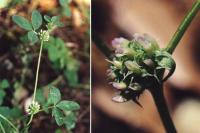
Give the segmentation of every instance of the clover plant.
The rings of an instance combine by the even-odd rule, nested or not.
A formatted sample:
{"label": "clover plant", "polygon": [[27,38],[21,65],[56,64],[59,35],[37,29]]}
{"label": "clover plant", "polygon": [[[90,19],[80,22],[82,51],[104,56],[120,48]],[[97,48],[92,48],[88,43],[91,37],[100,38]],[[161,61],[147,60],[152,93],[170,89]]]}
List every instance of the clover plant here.
{"label": "clover plant", "polygon": [[[51,47],[49,42],[50,38],[50,34],[55,28],[64,26],[60,20],[60,16],[55,16],[51,17],[46,15],[42,16],[38,10],[33,10],[31,17],[31,21],[21,16],[16,15],[12,16],[12,19],[18,26],[27,31],[26,36],[31,43],[34,44],[38,43],[40,46],[38,59],[35,78],[35,82],[33,95],[31,101],[25,108],[27,114],[23,119],[27,119],[25,126],[23,129],[14,122],[11,121],[13,116],[10,114],[18,114],[15,112],[21,113],[17,109],[13,108],[13,110],[6,108],[0,107],[0,131],[3,133],[16,133],[27,132],[35,115],[41,112],[51,113],[58,126],[66,125],[65,126],[69,131],[75,127],[76,119],[75,111],[79,110],[80,107],[79,104],[74,101],[62,100],[60,90],[52,85],[49,86],[49,92],[46,100],[42,91],[44,90],[38,88],[39,73],[42,53],[43,47]],[[0,81],[0,91],[2,92],[0,96],[0,104],[5,96],[4,90],[10,86],[7,80]],[[64,60],[59,62],[61,62],[60,68],[64,67],[68,63]],[[53,62],[54,61],[63,59],[60,56],[56,59],[49,54],[50,58],[54,58]],[[70,51],[62,51],[64,52],[61,56],[68,53]],[[59,41],[62,43],[62,40],[56,39]],[[57,50],[64,50],[62,48]],[[52,46],[53,48],[56,46]],[[50,46],[43,46],[48,45]],[[67,71],[70,72],[70,70]]]}
{"label": "clover plant", "polygon": [[150,91],[152,95],[157,108],[164,126],[167,133],[175,133],[177,132],[169,113],[164,97],[163,90],[163,85],[166,80],[172,75],[176,68],[176,64],[173,58],[172,59],[172,54],[187,29],[191,23],[193,19],[198,12],[200,8],[200,0],[197,0],[194,4],[192,8],[183,20],[172,38],[166,48],[160,48],[158,42],[154,38],[147,34],[134,34],[131,40],[120,37],[113,40],[112,43],[113,52],[104,44],[95,31],[92,33],[93,39],[98,48],[108,57],[107,61],[110,63],[110,67],[107,72],[108,72],[108,76],[111,81],[110,83],[116,89],[118,93],[111,99],[116,102],[121,103],[132,100],[140,106],[142,106],[139,102],[139,96],[146,90]]}

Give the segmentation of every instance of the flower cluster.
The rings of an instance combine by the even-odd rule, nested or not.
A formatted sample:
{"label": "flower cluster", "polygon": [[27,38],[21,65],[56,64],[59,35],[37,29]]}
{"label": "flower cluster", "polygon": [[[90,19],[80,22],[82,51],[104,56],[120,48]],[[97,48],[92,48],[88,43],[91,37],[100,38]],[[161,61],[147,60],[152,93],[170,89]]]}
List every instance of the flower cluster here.
{"label": "flower cluster", "polygon": [[50,36],[50,34],[48,30],[42,30],[39,32],[40,40],[47,41],[49,40]]}
{"label": "flower cluster", "polygon": [[[117,38],[112,41],[112,46],[114,49],[115,54],[111,60],[107,60],[111,65],[108,71],[108,77],[112,80],[111,84],[120,92],[115,96],[113,97],[113,101],[120,102],[125,102],[132,99],[134,101],[139,105],[141,104],[137,101],[139,97],[146,88],[151,88],[154,81],[162,82],[171,76],[175,69],[175,63],[170,54],[163,50],[159,48],[159,46],[155,39],[146,34],[141,35],[135,33],[132,40],[128,40],[124,38]],[[164,78],[161,72],[164,72],[165,70],[169,70],[167,74]]]}
{"label": "flower cluster", "polygon": [[38,102],[34,101],[32,101],[32,102],[28,107],[26,110],[26,112],[30,115],[32,115],[38,113],[40,109],[40,106]]}

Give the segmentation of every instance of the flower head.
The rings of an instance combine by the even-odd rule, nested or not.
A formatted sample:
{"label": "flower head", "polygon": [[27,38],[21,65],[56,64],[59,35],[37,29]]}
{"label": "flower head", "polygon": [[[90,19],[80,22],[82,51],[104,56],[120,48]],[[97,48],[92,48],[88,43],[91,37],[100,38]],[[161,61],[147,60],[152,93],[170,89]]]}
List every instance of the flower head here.
{"label": "flower head", "polygon": [[42,30],[39,32],[40,40],[47,41],[48,41],[50,37],[49,33],[50,34],[48,30]]}
{"label": "flower head", "polygon": [[38,113],[40,109],[40,106],[38,102],[36,101],[32,101],[32,102],[28,107],[26,110],[27,113],[31,115],[34,114]]}
{"label": "flower head", "polygon": [[151,88],[154,80],[162,83],[163,79],[157,76],[160,69],[168,69],[170,72],[167,78],[172,74],[175,68],[175,63],[170,54],[166,52],[159,48],[158,44],[155,39],[150,36],[146,34],[134,34],[132,41],[121,37],[113,40],[112,43],[113,48],[115,51],[113,58],[107,61],[111,64],[108,72],[108,76],[115,81],[110,82],[112,83],[113,87],[117,89],[119,93],[115,96],[114,96],[112,100],[118,102],[125,102],[129,100],[132,100],[139,105],[141,104],[137,101],[139,97],[145,89]]}

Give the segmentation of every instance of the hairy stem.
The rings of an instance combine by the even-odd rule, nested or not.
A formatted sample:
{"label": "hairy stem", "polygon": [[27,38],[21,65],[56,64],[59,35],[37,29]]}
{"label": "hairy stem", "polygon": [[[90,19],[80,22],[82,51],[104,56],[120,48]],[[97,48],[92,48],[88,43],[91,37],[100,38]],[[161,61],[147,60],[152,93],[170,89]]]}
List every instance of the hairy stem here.
{"label": "hairy stem", "polygon": [[193,4],[192,8],[187,14],[179,26],[177,30],[170,41],[166,48],[166,51],[172,54],[175,49],[183,36],[185,32],[198,12],[200,8],[200,0],[198,0]]}
{"label": "hairy stem", "polygon": [[7,118],[0,114],[0,118],[1,118],[7,122],[13,129],[15,129],[16,132],[19,133],[18,129],[14,126],[14,124],[7,119]]}
{"label": "hairy stem", "polygon": [[92,39],[95,44],[100,51],[108,58],[110,58],[112,52],[111,51],[107,46],[101,39],[95,31],[93,31],[92,34]]}
{"label": "hairy stem", "polygon": [[36,93],[38,81],[39,73],[40,65],[42,52],[43,46],[43,41],[41,41],[40,48],[40,50],[38,60],[36,73],[35,84],[34,89],[33,100],[31,101],[35,101]]}
{"label": "hairy stem", "polygon": [[161,84],[156,84],[154,88],[150,89],[150,91],[154,100],[155,103],[161,119],[165,129],[167,133],[177,133],[171,117],[166,103],[163,92],[163,85]]}

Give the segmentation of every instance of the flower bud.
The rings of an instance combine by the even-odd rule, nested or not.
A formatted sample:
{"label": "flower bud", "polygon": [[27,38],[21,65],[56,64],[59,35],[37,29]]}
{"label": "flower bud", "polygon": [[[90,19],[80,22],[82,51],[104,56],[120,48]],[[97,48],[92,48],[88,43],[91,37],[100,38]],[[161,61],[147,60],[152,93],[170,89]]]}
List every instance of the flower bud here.
{"label": "flower bud", "polygon": [[134,83],[130,85],[129,88],[135,91],[141,90],[142,88],[138,83]]}
{"label": "flower bud", "polygon": [[124,38],[120,37],[121,38],[116,38],[112,40],[112,47],[116,49],[126,46],[127,46],[127,45],[129,42],[130,41]]}
{"label": "flower bud", "polygon": [[131,60],[127,61],[124,63],[126,67],[129,71],[131,71],[136,74],[138,74],[138,75],[142,73],[142,72],[139,65],[134,61],[129,61]]}
{"label": "flower bud", "polygon": [[134,34],[134,40],[137,41],[141,46],[142,44],[142,46],[147,54],[150,56],[152,55],[154,51],[159,49],[159,47],[155,39],[150,36],[147,34],[139,35],[141,34]]}
{"label": "flower bud", "polygon": [[146,59],[143,61],[145,65],[146,64],[148,67],[152,68],[156,66],[155,65],[154,62],[150,59]]}
{"label": "flower bud", "polygon": [[113,63],[113,65],[117,67],[118,68],[122,68],[122,62],[114,60]]}
{"label": "flower bud", "polygon": [[108,74],[107,74],[110,79],[112,79],[116,78],[116,74],[110,69],[108,70],[107,71]]}
{"label": "flower bud", "polygon": [[126,88],[128,86],[123,82],[114,82],[112,83],[113,87],[115,87],[117,89],[121,90]]}
{"label": "flower bud", "polygon": [[123,97],[124,96],[119,95],[114,96],[112,99],[114,102],[122,103],[127,101],[128,100]]}
{"label": "flower bud", "polygon": [[106,61],[107,61],[114,65],[116,68],[121,69],[122,67],[122,62],[120,61],[115,60],[111,61],[106,59]]}

